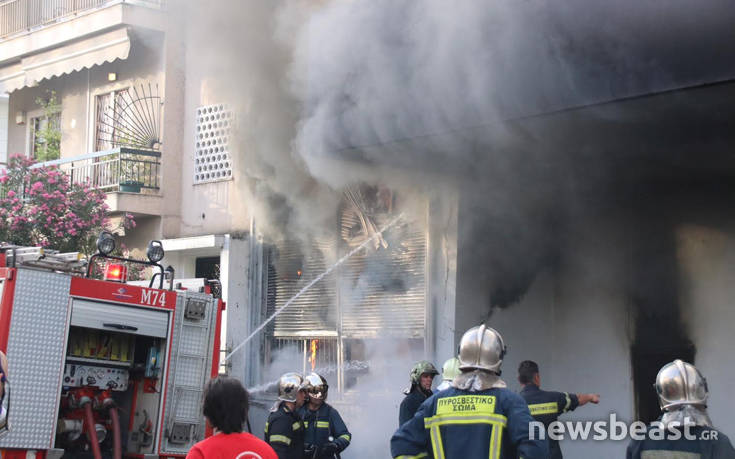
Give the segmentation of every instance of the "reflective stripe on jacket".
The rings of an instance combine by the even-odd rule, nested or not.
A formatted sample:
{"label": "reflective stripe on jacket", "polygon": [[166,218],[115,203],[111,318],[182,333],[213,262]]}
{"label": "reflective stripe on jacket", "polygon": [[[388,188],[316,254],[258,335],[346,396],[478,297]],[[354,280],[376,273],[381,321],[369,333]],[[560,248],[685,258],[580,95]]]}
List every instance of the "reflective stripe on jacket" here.
{"label": "reflective stripe on jacket", "polygon": [[[564,392],[555,392],[542,390],[534,384],[526,384],[519,394],[525,399],[528,404],[531,415],[537,421],[543,423],[545,428],[558,419],[561,414],[576,409],[579,404],[576,394]],[[551,439],[547,434],[549,444],[550,454],[549,459],[562,459],[562,455],[558,440]]]}
{"label": "reflective stripe on jacket", "polygon": [[333,442],[337,444],[339,448],[339,452],[343,451],[350,444],[352,437],[338,411],[327,403],[323,403],[317,411],[311,411],[305,404],[298,412],[304,421],[304,425],[306,430],[305,437],[305,443],[312,445],[321,446],[329,442],[329,436],[333,437]]}
{"label": "reflective stripe on jacket", "polygon": [[281,403],[277,410],[271,413],[265,426],[265,440],[274,450],[280,459],[302,459],[304,452],[304,439],[305,431],[303,423],[300,417],[295,413],[287,410],[285,404]]}

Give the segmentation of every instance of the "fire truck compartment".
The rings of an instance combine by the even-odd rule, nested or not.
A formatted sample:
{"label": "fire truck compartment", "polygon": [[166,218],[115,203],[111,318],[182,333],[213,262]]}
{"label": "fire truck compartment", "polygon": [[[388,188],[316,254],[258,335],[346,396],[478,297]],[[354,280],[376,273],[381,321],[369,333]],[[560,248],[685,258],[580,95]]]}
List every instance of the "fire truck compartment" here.
{"label": "fire truck compartment", "polygon": [[[158,425],[162,407],[167,353],[168,346],[169,312],[74,299],[72,309],[60,398],[56,435],[54,447],[65,452],[63,457],[90,456],[91,427],[94,423],[95,433],[102,457],[115,456],[115,434],[119,435],[121,454],[148,454],[154,452]],[[85,402],[93,408],[88,415]],[[94,421],[88,421],[86,416],[91,416]]]}
{"label": "fire truck compartment", "polygon": [[164,338],[167,336],[169,315],[166,311],[148,309],[75,299],[72,306],[71,325],[103,330],[114,331]]}

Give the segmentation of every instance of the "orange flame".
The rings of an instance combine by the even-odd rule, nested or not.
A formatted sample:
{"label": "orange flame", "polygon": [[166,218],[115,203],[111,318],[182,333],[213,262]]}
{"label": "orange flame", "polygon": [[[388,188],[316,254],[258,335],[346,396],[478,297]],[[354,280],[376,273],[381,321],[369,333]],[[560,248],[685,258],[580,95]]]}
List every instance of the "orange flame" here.
{"label": "orange flame", "polygon": [[311,370],[313,371],[315,370],[316,362],[316,355],[318,347],[318,340],[316,339],[312,339],[310,345],[311,355],[309,359],[309,361],[311,364]]}

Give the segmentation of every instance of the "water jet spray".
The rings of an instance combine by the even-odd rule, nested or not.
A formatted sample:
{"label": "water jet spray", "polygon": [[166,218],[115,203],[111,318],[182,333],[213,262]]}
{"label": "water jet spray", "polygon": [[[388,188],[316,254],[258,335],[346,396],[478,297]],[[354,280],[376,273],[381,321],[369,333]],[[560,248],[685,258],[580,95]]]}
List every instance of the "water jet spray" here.
{"label": "water jet spray", "polygon": [[294,302],[299,297],[335,269],[358,252],[364,248],[374,240],[378,238],[382,238],[382,234],[397,223],[403,217],[403,213],[401,213],[382,228],[364,241],[358,246],[345,255],[321,274],[311,281],[277,310],[260,325],[245,339],[232,350],[229,354],[225,356],[224,361],[226,362],[240,349],[262,330],[284,310]]}

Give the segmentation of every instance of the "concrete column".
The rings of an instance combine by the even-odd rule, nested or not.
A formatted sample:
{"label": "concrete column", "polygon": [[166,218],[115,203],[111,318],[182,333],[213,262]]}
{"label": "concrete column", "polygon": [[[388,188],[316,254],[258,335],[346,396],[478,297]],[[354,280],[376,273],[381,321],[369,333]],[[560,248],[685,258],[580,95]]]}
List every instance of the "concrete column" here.
{"label": "concrete column", "polygon": [[455,355],[458,338],[455,325],[456,306],[457,236],[457,216],[458,198],[456,194],[446,191],[432,197],[429,202],[428,241],[429,252],[428,257],[428,297],[431,320],[428,325],[427,341],[434,346],[429,355],[433,354],[436,365],[441,365],[445,360]]}
{"label": "concrete column", "polygon": [[[222,342],[230,350],[234,349],[247,335],[251,327],[248,302],[249,294],[249,246],[246,238],[229,235],[225,235],[225,240],[220,259],[220,279],[223,290],[223,298],[227,304],[223,324],[224,334]],[[230,359],[231,366],[229,371],[231,375],[245,382],[251,366],[246,349],[242,349]]]}
{"label": "concrete column", "polygon": [[164,238],[172,238],[180,236],[182,181],[182,170],[181,163],[188,159],[183,156],[185,137],[185,59],[186,55],[183,29],[178,21],[171,15],[167,28],[164,43],[164,77],[162,93],[164,101],[162,127],[161,188],[164,212],[161,218],[161,232]]}

